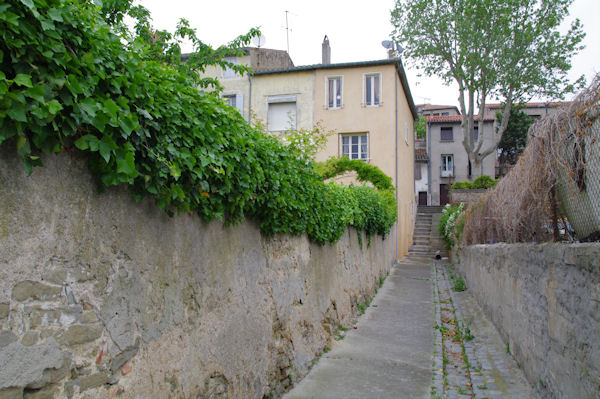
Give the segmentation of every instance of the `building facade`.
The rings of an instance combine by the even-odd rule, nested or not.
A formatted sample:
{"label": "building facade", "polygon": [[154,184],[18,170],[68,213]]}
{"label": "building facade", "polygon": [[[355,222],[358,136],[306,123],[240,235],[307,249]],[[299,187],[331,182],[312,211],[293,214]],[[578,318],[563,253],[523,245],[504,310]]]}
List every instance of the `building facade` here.
{"label": "building facade", "polygon": [[[496,157],[495,153],[489,154],[478,166],[471,162],[463,145],[464,136],[461,124],[461,115],[453,116],[431,116],[427,118],[427,138],[429,158],[429,185],[430,205],[446,205],[449,201],[449,188],[456,181],[471,181],[482,175],[488,175],[493,178],[495,174],[495,167]],[[483,134],[479,134],[477,125],[472,133],[476,144],[483,139],[482,150],[495,145],[496,137],[494,126],[494,119],[485,116]]]}
{"label": "building facade", "polygon": [[402,63],[399,58],[360,62],[331,64],[328,39],[323,42],[323,63],[313,65],[295,66],[274,50],[261,49],[264,54],[271,53],[271,57],[262,56],[260,67],[256,65],[258,58],[252,57],[253,51],[249,50],[233,62],[252,66],[255,70],[251,75],[239,76],[218,68],[207,69],[206,75],[219,79],[224,89],[221,95],[248,120],[255,119],[261,121],[267,130],[276,134],[289,129],[311,129],[318,121],[324,129],[335,132],[329,139],[325,147],[316,157],[316,161],[324,161],[331,157],[347,156],[352,159],[359,159],[377,166],[393,180],[398,204],[397,247],[397,258],[405,256],[411,243],[416,209],[414,193],[414,123],[416,112]]}

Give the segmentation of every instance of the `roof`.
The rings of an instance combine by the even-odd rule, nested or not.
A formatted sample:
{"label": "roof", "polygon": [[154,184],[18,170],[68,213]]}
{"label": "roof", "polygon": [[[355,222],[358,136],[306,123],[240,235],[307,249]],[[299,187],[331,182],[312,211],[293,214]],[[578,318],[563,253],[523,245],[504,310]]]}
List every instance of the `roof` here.
{"label": "roof", "polygon": [[415,161],[419,162],[427,161],[429,160],[428,155],[426,149],[422,148],[418,148],[416,149],[415,150]]}
{"label": "roof", "polygon": [[[524,103],[514,104],[523,106],[527,108],[541,108],[552,107],[552,108],[560,106],[570,102],[527,102],[529,103]],[[503,104],[499,103],[493,103],[491,104],[487,104],[486,103],[485,108],[497,109],[503,108]]]}
{"label": "roof", "polygon": [[[461,115],[451,115],[449,116],[425,116],[428,123],[462,123]],[[494,118],[490,116],[486,115],[484,118],[484,122],[494,122]],[[474,115],[474,120],[478,121],[478,115]]]}
{"label": "roof", "polygon": [[458,110],[457,106],[453,105],[439,105],[425,104],[421,104],[416,106],[418,107],[416,108],[420,108],[425,111],[433,110],[450,109],[454,109]]}
{"label": "roof", "polygon": [[315,70],[320,69],[352,68],[369,66],[390,65],[395,65],[397,70],[398,75],[412,115],[414,120],[418,119],[416,110],[402,62],[400,58],[394,58],[392,59],[387,59],[367,61],[341,63],[325,64],[316,64],[280,69],[267,70],[257,71],[252,74],[255,76],[259,76],[263,75],[289,73]]}
{"label": "roof", "polygon": [[254,75],[261,75],[305,71],[321,69],[349,68],[366,66],[387,65],[396,64],[402,61],[398,58],[388,59],[367,61],[351,62],[343,63],[321,64],[315,64],[300,66],[289,68],[266,70],[254,73]]}

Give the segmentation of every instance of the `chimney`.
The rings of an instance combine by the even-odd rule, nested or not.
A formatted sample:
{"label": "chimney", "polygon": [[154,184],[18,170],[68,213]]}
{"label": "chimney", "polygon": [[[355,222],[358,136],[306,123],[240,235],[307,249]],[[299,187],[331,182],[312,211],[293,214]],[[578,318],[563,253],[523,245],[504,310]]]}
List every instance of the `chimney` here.
{"label": "chimney", "polygon": [[329,41],[327,35],[325,35],[324,38],[322,45],[322,64],[326,65],[331,63],[331,49],[329,43]]}

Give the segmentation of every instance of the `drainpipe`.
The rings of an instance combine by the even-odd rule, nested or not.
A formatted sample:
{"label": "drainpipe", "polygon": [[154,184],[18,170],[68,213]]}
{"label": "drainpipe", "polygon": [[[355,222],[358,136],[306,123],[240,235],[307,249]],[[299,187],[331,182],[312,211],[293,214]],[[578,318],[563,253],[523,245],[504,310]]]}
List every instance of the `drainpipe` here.
{"label": "drainpipe", "polygon": [[248,73],[249,88],[248,103],[248,110],[249,108],[248,117],[247,116],[249,125],[251,122],[251,108],[252,100],[251,102],[252,96],[252,78],[250,73]]}
{"label": "drainpipe", "polygon": [[432,200],[431,198],[432,194],[431,189],[431,161],[432,163],[431,154],[431,141],[430,126],[429,122],[426,121],[426,129],[427,151],[428,160],[427,167],[427,177],[428,185],[427,189],[428,193],[427,205],[431,205]]}
{"label": "drainpipe", "polygon": [[[394,76],[395,82],[395,141],[395,192],[397,203],[396,211],[397,215],[396,228],[396,241],[395,245],[396,257],[396,263],[400,262],[399,261],[399,250],[398,246],[399,234],[399,214],[398,210],[399,198],[398,175],[398,81],[397,76]],[[396,67],[398,68],[398,64]]]}

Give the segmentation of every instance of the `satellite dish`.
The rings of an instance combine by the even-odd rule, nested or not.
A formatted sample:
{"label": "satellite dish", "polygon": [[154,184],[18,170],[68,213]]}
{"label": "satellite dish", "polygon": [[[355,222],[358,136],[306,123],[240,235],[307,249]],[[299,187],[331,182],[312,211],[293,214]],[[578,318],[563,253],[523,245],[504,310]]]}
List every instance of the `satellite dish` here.
{"label": "satellite dish", "polygon": [[392,49],[394,45],[393,41],[387,40],[385,40],[381,42],[382,46],[387,49]]}
{"label": "satellite dish", "polygon": [[395,44],[396,46],[396,51],[399,53],[397,54],[402,54],[404,50],[404,48],[397,43]]}
{"label": "satellite dish", "polygon": [[259,48],[265,45],[266,41],[266,37],[262,34],[260,36],[256,37],[253,38],[253,42],[255,46]]}

